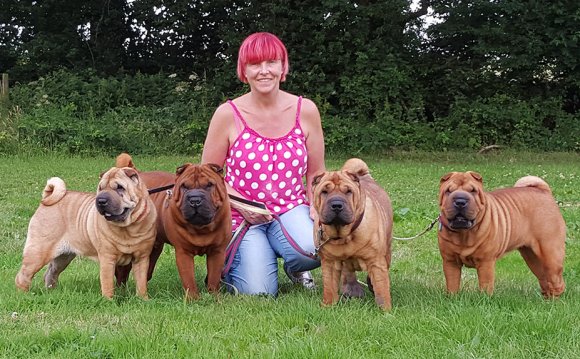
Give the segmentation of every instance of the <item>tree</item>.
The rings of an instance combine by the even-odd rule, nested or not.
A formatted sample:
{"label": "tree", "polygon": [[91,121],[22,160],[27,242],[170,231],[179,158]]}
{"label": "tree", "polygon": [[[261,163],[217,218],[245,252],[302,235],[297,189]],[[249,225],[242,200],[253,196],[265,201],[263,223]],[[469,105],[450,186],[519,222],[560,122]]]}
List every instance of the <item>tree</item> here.
{"label": "tree", "polygon": [[446,114],[453,98],[462,97],[468,98],[487,97],[499,92],[510,94],[520,99],[543,98],[562,96],[567,98],[572,111],[578,111],[578,88],[580,77],[579,57],[580,49],[580,8],[577,1],[532,1],[512,0],[500,1],[478,0],[474,1],[452,0],[432,0],[435,15],[445,20],[428,28],[429,41],[425,43],[425,83],[429,90],[429,102],[434,112],[441,116]]}

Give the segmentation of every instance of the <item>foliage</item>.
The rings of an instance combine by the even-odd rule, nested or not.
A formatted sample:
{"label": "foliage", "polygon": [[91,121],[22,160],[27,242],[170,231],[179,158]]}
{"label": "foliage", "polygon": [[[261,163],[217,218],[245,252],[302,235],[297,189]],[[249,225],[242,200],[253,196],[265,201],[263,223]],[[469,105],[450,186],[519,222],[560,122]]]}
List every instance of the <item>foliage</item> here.
{"label": "foliage", "polygon": [[431,0],[430,4],[434,7],[434,16],[442,19],[440,23],[430,26],[427,31],[429,38],[424,44],[425,62],[425,82],[429,84],[428,96],[432,111],[438,116],[445,116],[453,103],[449,100],[461,95],[469,99],[492,97],[496,92],[509,93],[524,100],[540,97],[548,99],[562,96],[562,105],[570,114],[580,110],[580,70],[578,54],[580,50],[580,7],[577,2],[563,0],[550,2],[513,0],[503,1],[486,1]]}
{"label": "foliage", "polygon": [[[481,98],[473,102],[469,102],[463,98],[456,99],[451,108],[449,116],[437,122],[437,127],[442,129],[441,148],[452,149],[470,148],[475,149],[494,144],[515,148],[547,150],[558,148],[574,149],[573,143],[566,142],[569,137],[562,133],[562,126],[572,121],[573,116],[566,114],[560,107],[561,99],[542,100],[538,99],[527,101],[518,100],[508,95],[497,94],[489,98]],[[567,128],[572,133],[577,133],[577,126]],[[557,144],[552,139],[558,138],[562,135]]]}
{"label": "foliage", "polygon": [[18,151],[31,152],[56,151],[75,154],[104,153],[114,154],[124,150],[134,153],[186,153],[199,152],[204,139],[212,109],[216,97],[204,80],[192,75],[189,81],[179,81],[175,76],[162,74],[152,75],[122,76],[101,79],[90,73],[80,75],[60,71],[27,85],[16,87],[12,93],[12,101],[20,104],[19,111],[4,117],[0,150],[10,154]]}

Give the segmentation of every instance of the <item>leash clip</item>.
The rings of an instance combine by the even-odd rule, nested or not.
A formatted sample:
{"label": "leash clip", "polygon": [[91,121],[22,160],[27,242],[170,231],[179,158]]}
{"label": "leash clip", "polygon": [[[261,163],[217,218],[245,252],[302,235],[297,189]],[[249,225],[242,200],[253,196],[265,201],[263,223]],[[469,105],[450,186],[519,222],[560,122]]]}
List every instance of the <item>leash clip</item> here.
{"label": "leash clip", "polygon": [[169,190],[166,190],[166,196],[164,202],[164,208],[168,208],[169,206],[169,200],[172,198],[173,192],[171,189],[167,189]]}

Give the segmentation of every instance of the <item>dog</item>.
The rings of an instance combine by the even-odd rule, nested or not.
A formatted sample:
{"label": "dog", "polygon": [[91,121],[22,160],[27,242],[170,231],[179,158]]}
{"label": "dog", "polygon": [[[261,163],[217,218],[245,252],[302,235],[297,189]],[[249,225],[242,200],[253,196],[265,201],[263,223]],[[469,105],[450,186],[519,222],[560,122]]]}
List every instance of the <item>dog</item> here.
{"label": "dog", "polygon": [[441,178],[439,194],[440,216],[440,229],[438,233],[438,243],[443,262],[443,268],[448,292],[453,293],[459,292],[462,266],[475,267],[478,275],[479,288],[491,295],[494,290],[496,260],[512,250],[518,250],[533,273],[538,278],[543,296],[547,298],[559,297],[564,291],[565,285],[562,274],[565,251],[566,225],[548,184],[540,178],[533,176],[527,176],[518,180],[513,187],[489,192],[484,192],[482,176],[478,173],[469,171],[448,173]]}
{"label": "dog", "polygon": [[[225,259],[225,252],[232,235],[232,227],[230,203],[222,174],[222,168],[214,164],[206,164],[198,165],[187,163],[177,168],[175,174],[160,171],[140,172],[140,175],[150,190],[174,185],[172,190],[159,192],[151,195],[158,213],[156,242],[151,253],[148,276],[150,280],[154,269],[165,243],[171,244],[175,249],[177,267],[187,299],[198,299],[199,293],[195,279],[194,255],[206,255],[207,269],[206,285],[209,292],[215,293],[219,290],[222,270]],[[117,157],[116,165],[136,168],[130,155],[123,153]],[[119,266],[116,273],[117,283],[123,283],[127,280],[128,268]]]}
{"label": "dog", "polygon": [[339,299],[339,284],[342,274],[343,292],[350,292],[356,284],[355,271],[367,271],[374,289],[375,303],[384,310],[391,310],[391,304],[389,271],[391,260],[391,252],[393,213],[388,194],[374,181],[365,162],[356,158],[346,160],[341,170],[319,174],[313,178],[313,206],[318,216],[318,222],[315,226],[315,239],[321,261],[323,284],[323,305],[328,306],[336,303]]}
{"label": "dog", "polygon": [[48,264],[44,279],[47,288],[56,287],[59,275],[77,255],[88,257],[99,262],[101,291],[103,296],[110,299],[114,294],[114,281],[115,265],[133,263],[137,294],[147,300],[147,272],[149,264],[149,258],[156,236],[156,210],[145,185],[135,170],[130,168],[111,168],[101,176],[96,195],[91,193],[68,191],[63,180],[55,176],[48,180],[43,192],[41,203],[29,222],[28,233],[23,252],[22,266],[15,279],[16,286],[23,291],[28,291],[34,275]]}

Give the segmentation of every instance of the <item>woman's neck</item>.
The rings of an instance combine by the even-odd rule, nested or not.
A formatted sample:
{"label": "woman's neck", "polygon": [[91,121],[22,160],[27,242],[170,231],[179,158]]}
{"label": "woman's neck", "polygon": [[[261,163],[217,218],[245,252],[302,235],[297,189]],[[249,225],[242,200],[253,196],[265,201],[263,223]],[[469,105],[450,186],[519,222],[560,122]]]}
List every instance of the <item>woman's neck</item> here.
{"label": "woman's neck", "polygon": [[260,93],[253,91],[251,91],[248,93],[250,101],[258,108],[268,109],[277,106],[284,92],[280,90],[276,90],[266,94]]}

